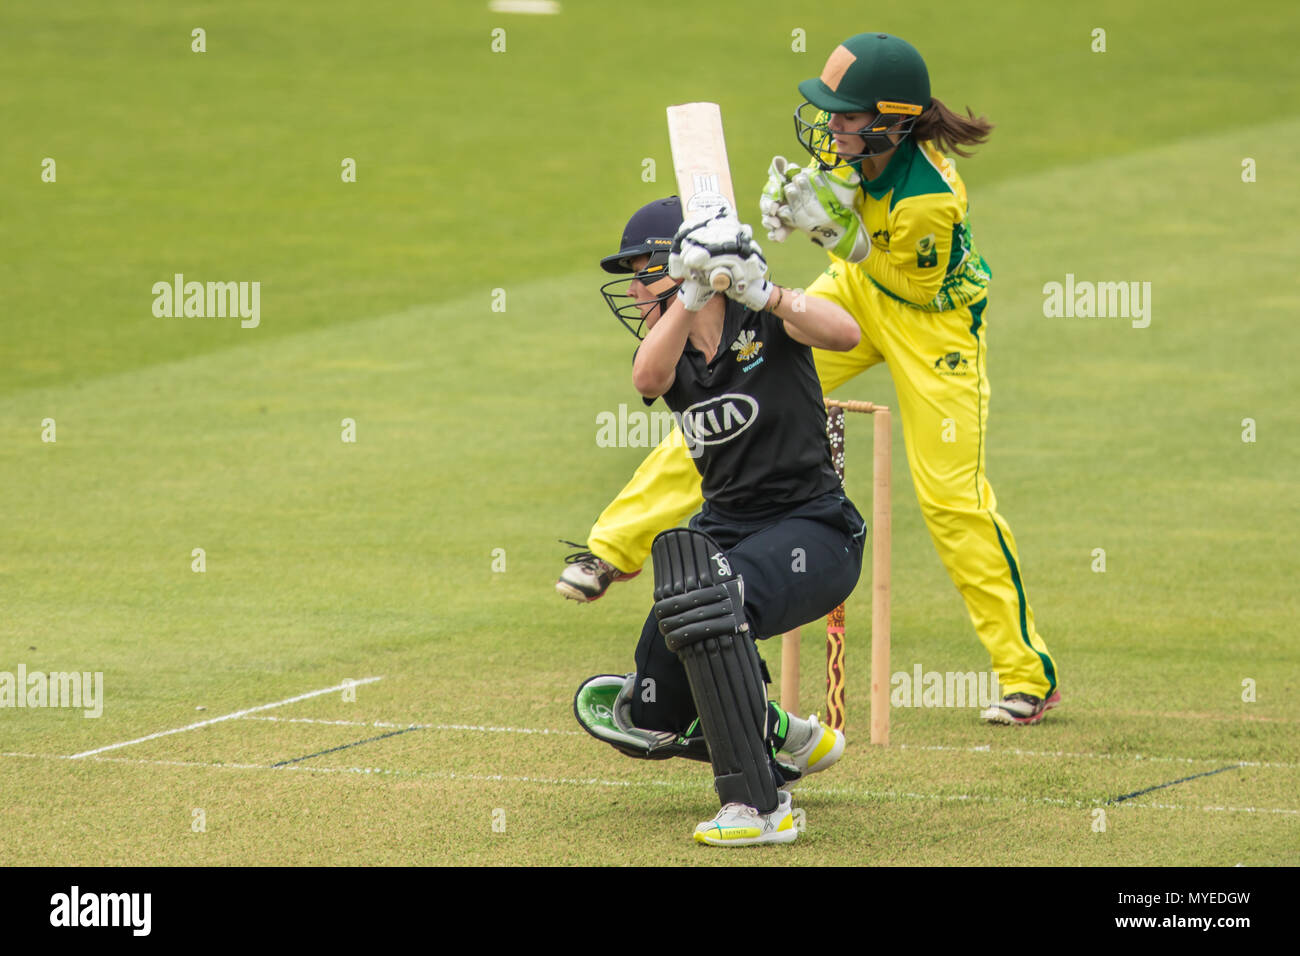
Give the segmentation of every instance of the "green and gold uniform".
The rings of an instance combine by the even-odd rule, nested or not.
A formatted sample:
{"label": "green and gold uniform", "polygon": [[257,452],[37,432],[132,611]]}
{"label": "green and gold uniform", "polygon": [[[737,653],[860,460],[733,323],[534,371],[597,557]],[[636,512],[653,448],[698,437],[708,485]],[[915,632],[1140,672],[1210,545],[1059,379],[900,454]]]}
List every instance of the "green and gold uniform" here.
{"label": "green and gold uniform", "polygon": [[[985,475],[985,446],[990,390],[986,369],[988,267],[972,244],[965,187],[952,163],[929,144],[908,139],[899,144],[882,175],[861,185],[858,210],[871,236],[872,248],[866,259],[855,265],[832,256],[829,266],[806,292],[837,303],[857,319],[862,331],[860,344],[850,352],[812,351],[825,395],[874,365],[886,362],[896,389],[908,462],[921,508],[937,551],[964,600],[978,636],[989,653],[1003,691],[1048,698],[1057,686],[1056,666],[1035,625],[1022,578],[1016,544]],[[648,556],[653,536],[699,509],[700,474],[680,442],[671,436],[647,457],[626,487],[600,516],[587,541],[593,552],[626,572],[638,569]]]}

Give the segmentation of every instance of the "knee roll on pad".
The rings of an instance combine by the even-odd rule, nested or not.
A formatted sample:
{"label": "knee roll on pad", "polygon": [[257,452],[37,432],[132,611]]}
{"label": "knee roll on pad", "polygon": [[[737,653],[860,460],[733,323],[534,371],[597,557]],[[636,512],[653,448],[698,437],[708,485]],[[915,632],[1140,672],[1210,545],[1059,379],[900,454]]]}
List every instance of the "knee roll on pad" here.
{"label": "knee roll on pad", "polygon": [[658,601],[654,607],[659,629],[669,649],[676,654],[687,645],[706,638],[748,632],[743,612],[743,582],[737,578],[727,582]]}
{"label": "knee roll on pad", "polygon": [[743,580],[733,572],[721,547],[707,535],[690,529],[674,529],[656,536],[651,549],[655,575],[654,612],[661,632],[669,649],[675,653],[685,645],[705,638],[746,631],[748,627],[743,614]]}
{"label": "knee roll on pad", "polygon": [[709,535],[685,527],[662,532],[653,540],[651,551],[655,580],[654,598],[657,602],[663,599],[710,587],[723,581],[737,579],[723,550]]}
{"label": "knee roll on pad", "polygon": [[655,574],[655,614],[666,643],[683,663],[708,746],[717,790],[723,804],[740,802],[770,813],[778,799],[766,741],[768,708],[761,663],[744,618],[742,580],[733,572],[721,548],[709,536],[689,529],[674,529],[657,536],[651,548]]}

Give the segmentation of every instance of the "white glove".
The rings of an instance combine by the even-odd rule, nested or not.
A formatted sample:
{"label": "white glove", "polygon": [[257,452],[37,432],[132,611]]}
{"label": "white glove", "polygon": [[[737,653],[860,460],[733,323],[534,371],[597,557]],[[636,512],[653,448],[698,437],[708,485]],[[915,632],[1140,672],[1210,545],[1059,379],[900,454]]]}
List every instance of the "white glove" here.
{"label": "white glove", "polygon": [[766,311],[774,286],[766,276],[766,264],[760,256],[756,256],[761,266],[761,272],[749,266],[752,260],[747,260],[744,278],[737,280],[733,277],[732,285],[725,291],[727,296],[756,312]]}
{"label": "white glove", "polygon": [[683,222],[672,239],[668,261],[668,273],[671,278],[678,279],[686,278],[688,271],[682,262],[683,250],[683,244],[687,236],[698,230],[703,229],[710,220],[695,220]]}
{"label": "white glove", "polygon": [[845,260],[856,263],[866,258],[871,248],[870,239],[855,206],[860,179],[859,174],[852,169],[831,171],[821,170],[814,164],[808,168],[799,170],[783,188],[789,219],[794,228],[809,234],[813,242]]}
{"label": "white glove", "polygon": [[730,283],[726,291],[727,296],[756,311],[765,309],[773,287],[767,277],[768,267],[759,245],[753,241],[751,228],[734,220],[714,219],[705,228],[693,232],[683,241],[682,265],[691,277],[707,285],[720,270],[728,275]]}
{"label": "white glove", "polygon": [[785,188],[800,168],[782,156],[775,156],[769,167],[769,177],[760,197],[759,204],[762,225],[768,232],[768,237],[775,241],[782,242],[795,230],[785,198]]}
{"label": "white glove", "polygon": [[702,279],[689,275],[682,283],[678,291],[678,297],[686,309],[691,312],[698,312],[715,294],[706,277]]}

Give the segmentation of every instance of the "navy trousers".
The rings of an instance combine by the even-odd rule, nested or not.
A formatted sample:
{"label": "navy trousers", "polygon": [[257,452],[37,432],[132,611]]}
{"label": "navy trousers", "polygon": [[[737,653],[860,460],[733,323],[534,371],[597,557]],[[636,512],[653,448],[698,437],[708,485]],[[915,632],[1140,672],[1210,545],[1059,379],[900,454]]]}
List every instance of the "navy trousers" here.
{"label": "navy trousers", "polygon": [[[826,615],[849,596],[860,577],[867,527],[854,505],[842,493],[832,492],[770,517],[726,515],[706,504],[689,522],[690,527],[711,536],[723,549],[733,569],[744,581],[745,611],[752,637],[762,639],[778,635]],[[652,611],[646,619],[636,651],[637,692],[632,703],[631,718],[639,728],[685,733],[698,716],[683,665],[666,646]]]}

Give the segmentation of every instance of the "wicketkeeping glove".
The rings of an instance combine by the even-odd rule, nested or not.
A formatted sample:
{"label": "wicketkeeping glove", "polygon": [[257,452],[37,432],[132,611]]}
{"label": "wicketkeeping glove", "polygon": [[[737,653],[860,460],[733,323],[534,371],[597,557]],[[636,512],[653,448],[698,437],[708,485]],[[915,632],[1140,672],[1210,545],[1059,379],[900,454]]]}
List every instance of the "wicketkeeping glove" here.
{"label": "wicketkeeping glove", "polygon": [[793,227],[809,234],[813,242],[845,260],[856,263],[866,258],[871,248],[869,235],[854,206],[861,177],[852,169],[831,171],[821,170],[814,165],[797,172],[783,189],[789,217]]}
{"label": "wicketkeeping glove", "polygon": [[762,224],[773,241],[783,242],[795,230],[785,198],[785,188],[800,168],[782,156],[775,156],[769,167],[769,177],[760,197],[759,204]]}

